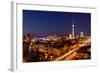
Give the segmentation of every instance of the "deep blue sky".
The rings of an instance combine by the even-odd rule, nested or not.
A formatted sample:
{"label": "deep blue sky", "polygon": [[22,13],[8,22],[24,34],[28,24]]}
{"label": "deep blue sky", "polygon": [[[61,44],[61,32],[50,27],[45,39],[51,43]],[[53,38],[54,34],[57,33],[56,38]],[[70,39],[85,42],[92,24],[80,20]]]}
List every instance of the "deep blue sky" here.
{"label": "deep blue sky", "polygon": [[91,14],[89,13],[83,13],[67,12],[61,12],[45,11],[41,11],[27,10],[23,10],[23,32],[25,33],[29,33],[33,35],[39,36],[43,36],[57,34],[66,35],[64,34],[68,35],[66,34],[71,33],[72,27],[72,21],[74,21],[75,25],[75,34],[79,34],[80,31],[81,33],[81,31],[85,33],[86,35],[90,35],[91,31]]}

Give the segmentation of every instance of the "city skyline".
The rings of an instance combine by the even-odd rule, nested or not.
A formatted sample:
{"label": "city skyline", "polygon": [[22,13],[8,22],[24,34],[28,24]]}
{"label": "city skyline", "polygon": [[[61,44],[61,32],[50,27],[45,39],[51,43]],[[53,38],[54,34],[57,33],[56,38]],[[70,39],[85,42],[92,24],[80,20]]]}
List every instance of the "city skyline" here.
{"label": "city skyline", "polygon": [[43,11],[27,10],[23,10],[23,31],[24,33],[28,33],[39,36],[43,36],[57,34],[66,35],[72,32],[72,25],[74,21],[75,27],[75,33],[76,35],[80,33],[81,32],[83,32],[87,35],[91,36],[91,14],[89,13],[81,13],[77,12],[79,13],[73,12],[64,12],[48,11]]}

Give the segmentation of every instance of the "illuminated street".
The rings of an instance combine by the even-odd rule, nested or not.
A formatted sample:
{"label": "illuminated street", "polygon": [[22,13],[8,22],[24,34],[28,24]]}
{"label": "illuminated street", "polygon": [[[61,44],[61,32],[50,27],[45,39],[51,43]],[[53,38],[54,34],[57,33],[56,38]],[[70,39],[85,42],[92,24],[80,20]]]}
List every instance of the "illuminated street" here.
{"label": "illuminated street", "polygon": [[75,58],[77,54],[77,50],[78,50],[82,47],[87,46],[85,45],[90,44],[90,40],[86,40],[86,42],[85,40],[83,44],[77,44],[71,48],[75,48],[73,50],[69,51],[69,52],[64,54],[59,57],[55,58],[54,61],[58,61],[63,59],[64,61],[64,59],[67,60],[71,60]]}

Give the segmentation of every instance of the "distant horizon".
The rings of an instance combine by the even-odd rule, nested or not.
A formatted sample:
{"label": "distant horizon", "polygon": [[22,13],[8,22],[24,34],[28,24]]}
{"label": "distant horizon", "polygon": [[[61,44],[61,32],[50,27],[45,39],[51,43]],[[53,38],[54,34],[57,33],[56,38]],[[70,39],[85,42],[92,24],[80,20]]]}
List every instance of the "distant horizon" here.
{"label": "distant horizon", "polygon": [[[41,37],[45,37],[57,35],[58,36],[70,36],[68,35],[73,33],[65,34],[66,35],[62,34],[64,35],[58,34],[53,34],[49,35],[51,34],[47,35],[35,35],[31,33],[23,33],[23,35],[25,35],[29,34],[31,36],[40,38]],[[92,37],[89,35],[87,35],[84,33],[87,38],[87,36]],[[75,37],[78,35],[79,37],[80,35],[81,34],[76,34]]]}
{"label": "distant horizon", "polygon": [[75,25],[75,35],[79,35],[80,32],[85,32],[83,33],[89,36],[91,36],[91,14],[89,13],[81,13],[77,12],[79,13],[73,12],[64,12],[48,11],[44,11],[28,10],[23,10],[23,34],[26,33],[24,34],[29,34],[27,33],[37,36],[44,36],[57,34],[60,35],[67,35],[72,32],[72,24],[74,21]]}

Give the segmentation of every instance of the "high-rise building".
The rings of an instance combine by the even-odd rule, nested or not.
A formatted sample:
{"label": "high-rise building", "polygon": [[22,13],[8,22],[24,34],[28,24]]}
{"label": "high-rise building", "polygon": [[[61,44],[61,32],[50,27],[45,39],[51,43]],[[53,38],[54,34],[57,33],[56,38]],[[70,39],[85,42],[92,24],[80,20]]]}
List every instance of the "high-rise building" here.
{"label": "high-rise building", "polygon": [[80,32],[80,37],[84,37],[84,32]]}
{"label": "high-rise building", "polygon": [[69,39],[73,39],[73,37],[71,33],[69,35]]}

